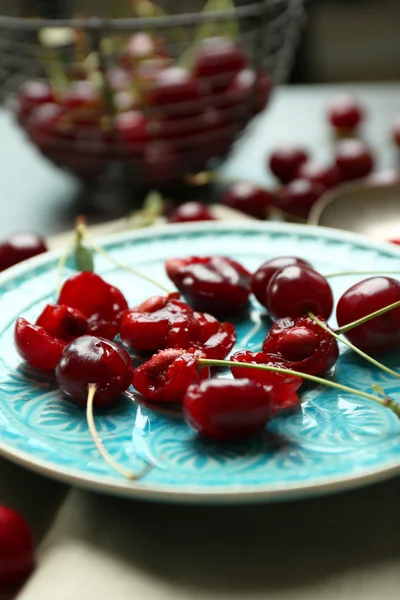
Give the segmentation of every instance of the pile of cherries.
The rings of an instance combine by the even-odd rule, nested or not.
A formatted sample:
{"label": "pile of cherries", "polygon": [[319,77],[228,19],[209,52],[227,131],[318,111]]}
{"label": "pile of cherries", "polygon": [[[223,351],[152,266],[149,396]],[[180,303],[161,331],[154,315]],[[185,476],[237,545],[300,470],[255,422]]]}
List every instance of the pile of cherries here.
{"label": "pile of cherries", "polygon": [[271,79],[265,71],[256,72],[250,66],[243,48],[239,43],[224,37],[208,38],[196,46],[190,68],[177,66],[168,52],[165,41],[145,33],[135,33],[128,40],[118,62],[109,68],[105,74],[102,89],[94,84],[90,73],[69,83],[67,88],[61,90],[43,81],[28,81],[19,89],[17,115],[18,121],[38,148],[55,163],[66,167],[85,178],[93,178],[104,172],[111,161],[123,162],[135,179],[158,185],[179,179],[186,173],[204,169],[209,159],[225,155],[236,135],[254,115],[264,109],[268,102],[272,87]]}
{"label": "pile of cherries", "polygon": [[[328,281],[305,260],[295,257],[280,257],[266,261],[253,275],[237,261],[223,256],[168,258],[165,264],[167,274],[181,293],[153,296],[131,309],[122,292],[93,272],[81,272],[70,277],[63,285],[56,304],[46,306],[34,325],[21,317],[15,324],[15,343],[20,355],[31,367],[55,373],[60,389],[82,405],[86,405],[89,385],[95,386],[94,406],[106,406],[114,402],[130,385],[154,406],[158,403],[181,402],[186,422],[202,435],[218,440],[240,440],[263,429],[274,414],[299,406],[298,389],[303,382],[298,373],[310,376],[325,375],[335,364],[339,355],[338,344],[326,322],[333,310],[333,295]],[[400,300],[400,282],[389,277],[372,277],[353,286],[340,298],[337,308],[337,322],[342,326]],[[240,350],[231,356],[232,365],[224,361],[236,342],[235,325],[220,320],[221,314],[231,317],[244,317],[252,293],[274,322],[259,352]],[[393,349],[400,344],[400,307],[352,329],[346,335],[361,350],[377,353]],[[230,366],[233,379],[211,377],[210,366]],[[279,368],[278,372],[254,369],[255,364]],[[315,314],[327,329],[314,321]]]}

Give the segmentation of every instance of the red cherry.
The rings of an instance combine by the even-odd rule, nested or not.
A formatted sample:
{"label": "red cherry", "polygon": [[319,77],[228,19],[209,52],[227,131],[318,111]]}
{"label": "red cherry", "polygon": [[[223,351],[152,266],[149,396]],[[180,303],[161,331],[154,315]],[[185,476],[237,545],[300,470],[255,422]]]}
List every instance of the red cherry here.
{"label": "red cherry", "polygon": [[170,61],[167,57],[160,56],[152,58],[146,59],[139,62],[135,67],[135,79],[140,89],[146,90],[153,85],[153,83],[161,72],[162,71],[169,67]]}
{"label": "red cherry", "polygon": [[144,150],[144,146],[149,140],[149,135],[147,129],[147,121],[142,111],[135,110],[118,114],[115,119],[115,126],[118,139],[121,143],[123,152],[124,154],[141,156]]}
{"label": "red cherry", "polygon": [[340,130],[351,131],[355,130],[362,121],[364,117],[364,109],[360,102],[354,97],[348,94],[342,94],[332,100],[328,107],[328,117],[329,121],[334,128]]}
{"label": "red cherry", "polygon": [[43,238],[33,233],[17,233],[8,238],[8,239],[0,244],[0,272],[10,267],[27,259],[47,251],[47,247]]}
{"label": "red cherry", "polygon": [[54,97],[50,85],[44,81],[34,80],[25,82],[20,88],[18,92],[18,99],[19,103],[18,112],[18,117],[22,122],[29,116],[33,109],[42,104],[54,102]]}
{"label": "red cherry", "polygon": [[220,441],[231,441],[245,439],[262,430],[271,418],[273,409],[272,395],[269,388],[248,379],[212,379],[189,386],[183,401],[183,410],[185,419],[189,426],[205,437]]}
{"label": "red cherry", "polygon": [[[386,277],[371,277],[352,286],[342,295],[337,305],[336,314],[340,328],[373,312],[400,300],[400,282],[392,278]],[[353,344],[365,352],[370,353],[388,352],[400,347],[400,307],[386,313],[348,331],[346,335]]]}
{"label": "red cherry", "polygon": [[78,337],[84,335],[88,332],[88,323],[84,314],[79,310],[63,305],[56,305],[48,304],[43,311],[37,320],[36,325],[43,328],[51,336],[56,337],[64,341],[69,342]]}
{"label": "red cherry", "polygon": [[202,89],[199,81],[183,68],[175,67],[169,67],[157,73],[146,93],[146,100],[149,106],[156,107],[163,111],[165,114],[179,116],[199,113],[202,108]]}
{"label": "red cherry", "polygon": [[271,279],[266,292],[266,307],[271,317],[276,320],[286,317],[290,317],[294,318],[312,312],[316,315],[321,315],[326,321],[331,314],[333,306],[333,296],[332,291],[328,282],[323,276],[307,266],[297,265],[284,267],[275,273]]}
{"label": "red cherry", "polygon": [[96,337],[100,337],[104,338],[108,340],[113,340],[119,334],[120,330],[120,318],[117,316],[112,320],[105,318],[103,318],[99,315],[95,314],[88,318],[88,328],[87,333],[91,335]]}
{"label": "red cherry", "polygon": [[374,159],[367,145],[362,140],[354,139],[348,139],[338,142],[336,150],[336,164],[340,172],[341,179],[345,181],[352,180],[364,177],[370,174],[374,166]]}
{"label": "red cherry", "polygon": [[61,100],[60,104],[70,110],[81,108],[99,109],[102,105],[102,98],[96,86],[89,81],[85,80],[83,81],[75,81],[70,84],[64,96]]}
{"label": "red cherry", "polygon": [[208,206],[200,202],[195,201],[191,201],[183,204],[176,208],[170,215],[168,219],[169,223],[182,223],[196,221],[205,221],[216,220]]}
{"label": "red cherry", "polygon": [[161,185],[176,180],[184,168],[180,161],[179,157],[171,144],[161,141],[155,141],[148,144],[145,148],[143,158],[142,171],[142,175],[145,181],[151,182],[152,184],[156,183]]}
{"label": "red cherry", "polygon": [[267,105],[271,95],[273,84],[271,79],[268,74],[264,71],[257,73],[249,67],[236,74],[233,80],[226,91],[214,98],[218,106],[231,107],[230,114],[234,115],[241,114],[245,115],[246,111],[250,113],[249,116],[261,112]]}
{"label": "red cherry", "polygon": [[64,304],[70,307],[80,310],[87,318],[96,315],[113,320],[120,313],[128,308],[127,302],[120,290],[112,286],[106,282],[97,274],[90,272],[81,272],[70,277],[63,285],[58,298],[58,304]]}
{"label": "red cherry", "polygon": [[129,58],[131,62],[140,61],[147,58],[151,58],[155,54],[157,50],[155,40],[152,36],[144,32],[138,32],[131,35],[127,43],[125,48],[124,57]]}
{"label": "red cherry", "polygon": [[213,313],[221,311],[235,313],[239,312],[247,305],[251,282],[251,275],[244,267],[234,260],[224,257],[212,256],[210,257],[201,257],[171,258],[166,260],[165,265],[168,276],[187,299],[190,305],[199,310]]}
{"label": "red cherry", "polygon": [[259,219],[264,219],[268,217],[270,207],[273,205],[275,199],[272,193],[253,184],[248,182],[236,182],[229,186],[222,195],[221,202],[232,208]]}
{"label": "red cherry", "polygon": [[337,340],[306,315],[295,319],[289,318],[280,319],[274,324],[264,340],[262,348],[264,353],[272,354],[287,362],[290,369],[314,375],[323,375],[337,362],[339,355]]}
{"label": "red cherry", "polygon": [[320,185],[326,190],[336,186],[340,181],[340,173],[335,165],[324,165],[311,161],[307,161],[300,166],[298,170],[297,177],[300,179],[305,179]]}
{"label": "red cherry", "polygon": [[79,404],[86,406],[89,384],[94,384],[96,388],[94,406],[107,406],[116,400],[131,384],[133,373],[133,367],[128,353],[120,346],[109,340],[87,335],[76,339],[65,348],[56,370],[56,375],[61,391],[70,396]]}
{"label": "red cherry", "polygon": [[16,322],[14,334],[14,339],[16,347],[21,357],[31,366],[43,371],[54,371],[66,345],[65,342],[48,334],[44,328],[30,323],[22,318],[18,318]]}
{"label": "red cherry", "polygon": [[205,357],[201,352],[181,349],[168,349],[160,351],[149,360],[141,365],[135,370],[133,378],[133,387],[146,398],[160,402],[181,402],[189,386],[209,376],[209,372],[208,368],[198,370],[196,358]]}
{"label": "red cherry", "polygon": [[325,189],[319,184],[306,179],[294,179],[285,187],[284,187],[277,198],[277,206],[287,212],[302,218],[306,219],[312,207],[322,194]]}
{"label": "red cherry", "polygon": [[215,37],[206,39],[199,44],[196,50],[194,61],[194,75],[199,78],[205,80],[212,91],[220,91],[227,88],[234,78],[236,74],[246,67],[246,58],[240,45],[235,42],[223,37]]}
{"label": "red cherry", "polygon": [[28,524],[22,516],[12,509],[4,506],[0,506],[0,588],[3,590],[12,586],[22,583],[32,571],[34,567],[34,542],[32,534]]}
{"label": "red cherry", "polygon": [[291,145],[283,145],[276,148],[271,154],[269,158],[269,166],[273,174],[283,183],[288,183],[296,178],[299,167],[308,160],[309,156],[307,150],[299,146]]}
{"label": "red cherry", "polygon": [[392,131],[392,135],[393,141],[396,146],[400,147],[400,119],[399,119],[393,124]]}
{"label": "red cherry", "polygon": [[57,158],[62,149],[70,152],[76,133],[73,123],[66,119],[66,109],[54,103],[50,103],[41,105],[34,109],[27,123],[27,133],[35,144],[47,155]]}
{"label": "red cherry", "polygon": [[233,347],[236,341],[236,334],[235,327],[230,323],[222,323],[209,314],[194,312],[194,322],[192,326],[191,339],[191,345],[199,349],[208,359],[217,359],[221,360],[225,358]]}
{"label": "red cherry", "polygon": [[107,71],[107,79],[109,84],[114,91],[125,91],[132,86],[132,75],[127,68],[123,68],[117,65],[112,65]]}
{"label": "red cherry", "polygon": [[252,292],[260,303],[265,306],[266,291],[273,275],[279,270],[284,267],[292,265],[303,265],[312,268],[311,264],[301,258],[289,256],[284,256],[271,259],[262,264],[252,276]]}
{"label": "red cherry", "polygon": [[[236,379],[246,378],[264,385],[271,387],[270,392],[272,403],[272,408],[274,414],[286,409],[298,407],[299,403],[299,398],[296,392],[302,383],[302,379],[296,376],[277,373],[270,371],[265,371],[243,367],[235,367],[231,366],[231,372]],[[241,362],[271,366],[288,369],[293,368],[290,363],[277,356],[269,355],[263,352],[258,352],[254,353],[246,350],[242,350],[235,353],[229,360],[236,362]]]}

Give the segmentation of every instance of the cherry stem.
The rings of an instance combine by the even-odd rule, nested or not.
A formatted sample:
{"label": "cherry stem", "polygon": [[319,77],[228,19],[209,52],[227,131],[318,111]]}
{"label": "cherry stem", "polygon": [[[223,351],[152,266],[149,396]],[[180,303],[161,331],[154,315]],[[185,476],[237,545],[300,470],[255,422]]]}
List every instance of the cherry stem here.
{"label": "cherry stem", "polygon": [[199,367],[215,366],[218,367],[235,367],[250,368],[290,375],[299,377],[312,382],[334,388],[344,392],[354,394],[373,401],[392,410],[400,418],[400,404],[389,398],[381,398],[372,394],[329,380],[312,375],[289,369],[267,365],[262,365],[258,364],[232,361],[227,360],[205,359],[200,358],[196,360]]}
{"label": "cherry stem", "polygon": [[380,271],[374,270],[376,271],[347,271],[331,273],[323,276],[326,278],[330,278],[342,276],[361,275],[398,275],[400,274],[400,270],[389,271],[391,270],[385,271]]}
{"label": "cherry stem", "polygon": [[77,231],[81,238],[85,240],[92,249],[99,254],[103,256],[119,268],[129,272],[149,282],[163,290],[167,294],[171,293],[171,290],[161,284],[152,278],[145,274],[116,260],[115,258],[94,241],[92,237],[90,236],[84,223],[78,223],[77,227]]}
{"label": "cherry stem", "polygon": [[367,315],[340,328],[336,329],[336,333],[339,334],[345,333],[350,330],[354,328],[367,322],[372,319],[380,316],[396,308],[400,307],[400,301],[391,304]]}
{"label": "cherry stem", "polygon": [[93,411],[94,399],[96,392],[96,384],[89,384],[88,387],[87,406],[86,413],[87,421],[90,433],[98,450],[107,464],[113,469],[124,477],[130,480],[137,480],[142,477],[148,472],[151,465],[147,465],[141,472],[136,475],[116,462],[106,449],[100,439],[95,425]]}
{"label": "cherry stem", "polygon": [[319,319],[313,313],[309,312],[308,314],[309,318],[313,320],[317,324],[324,330],[340,342],[344,344],[356,353],[363,358],[368,361],[376,367],[382,370],[390,375],[400,379],[400,373],[393,370],[371,357],[347,340],[343,338],[335,332],[329,327]]}

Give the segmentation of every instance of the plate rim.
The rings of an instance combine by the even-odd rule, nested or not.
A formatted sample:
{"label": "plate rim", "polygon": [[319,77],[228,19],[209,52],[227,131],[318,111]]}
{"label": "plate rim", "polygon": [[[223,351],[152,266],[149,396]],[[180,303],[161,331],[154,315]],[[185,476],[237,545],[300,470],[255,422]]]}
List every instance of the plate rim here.
{"label": "plate rim", "polygon": [[[112,495],[154,501],[188,503],[243,503],[288,500],[298,500],[308,497],[344,491],[385,480],[400,474],[400,460],[391,462],[384,466],[367,468],[359,475],[350,474],[331,477],[322,477],[318,480],[309,482],[280,483],[278,488],[268,483],[268,489],[264,489],[260,486],[248,486],[244,489],[240,485],[227,489],[223,486],[216,486],[206,490],[193,486],[184,491],[165,485],[128,482],[121,477],[121,481],[103,476],[84,474],[80,470],[57,466],[50,462],[33,456],[27,452],[14,448],[0,440],[0,455],[29,470],[70,485]],[[371,249],[375,249],[395,257],[400,257],[400,248],[387,242],[371,239],[364,235],[326,227],[303,224],[272,222],[238,222],[216,221],[155,226],[140,230],[130,230],[96,238],[96,242],[105,247],[138,239],[155,238],[160,235],[198,232],[209,233],[220,230],[242,231],[247,230],[288,233],[310,234],[314,237],[330,238],[359,245]],[[59,257],[62,253],[62,249],[55,249],[27,260],[0,273],[0,286],[15,278]]]}

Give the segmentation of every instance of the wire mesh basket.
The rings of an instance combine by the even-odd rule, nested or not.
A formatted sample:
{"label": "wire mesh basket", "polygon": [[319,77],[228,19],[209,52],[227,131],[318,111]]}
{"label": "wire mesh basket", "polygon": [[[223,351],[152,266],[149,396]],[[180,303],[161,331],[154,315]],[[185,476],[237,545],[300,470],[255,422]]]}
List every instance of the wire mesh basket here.
{"label": "wire mesh basket", "polygon": [[79,0],[25,1],[22,8],[10,0],[9,14],[0,15],[0,93],[3,100],[8,99],[17,120],[27,135],[42,153],[54,163],[89,181],[106,177],[159,188],[180,180],[187,174],[204,170],[226,155],[249,121],[267,106],[274,84],[284,81],[290,69],[304,18],[302,0],[261,0],[257,2],[227,0],[183,1],[124,0],[85,2],[84,13]]}

